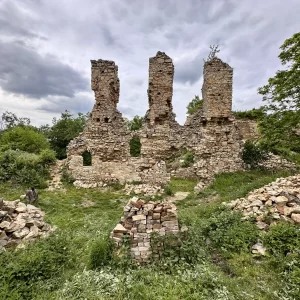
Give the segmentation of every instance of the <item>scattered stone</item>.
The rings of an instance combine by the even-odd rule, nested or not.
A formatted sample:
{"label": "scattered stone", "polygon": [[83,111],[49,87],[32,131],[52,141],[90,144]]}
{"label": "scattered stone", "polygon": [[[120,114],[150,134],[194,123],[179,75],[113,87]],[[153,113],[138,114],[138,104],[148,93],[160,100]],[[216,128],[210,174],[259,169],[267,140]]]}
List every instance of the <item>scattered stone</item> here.
{"label": "scattered stone", "polygon": [[266,254],[266,250],[267,250],[263,245],[261,242],[260,242],[256,243],[256,244],[252,246],[252,253],[255,254],[259,254],[265,256]]}
{"label": "scattered stone", "polygon": [[[284,178],[279,178],[275,181],[259,189],[252,191],[244,198],[237,199],[225,204],[235,210],[243,212],[243,219],[247,220],[251,217],[256,217],[257,223],[257,227],[262,230],[268,230],[269,226],[267,223],[271,224],[279,220],[300,224],[300,174]],[[266,201],[260,200],[265,199]]]}
{"label": "scattered stone", "polygon": [[54,230],[49,226],[51,225],[45,223],[43,219],[44,213],[38,208],[30,204],[26,205],[18,200],[14,201],[1,201],[0,222],[0,248],[16,248],[21,249],[25,241],[32,241],[39,236],[44,237]]}

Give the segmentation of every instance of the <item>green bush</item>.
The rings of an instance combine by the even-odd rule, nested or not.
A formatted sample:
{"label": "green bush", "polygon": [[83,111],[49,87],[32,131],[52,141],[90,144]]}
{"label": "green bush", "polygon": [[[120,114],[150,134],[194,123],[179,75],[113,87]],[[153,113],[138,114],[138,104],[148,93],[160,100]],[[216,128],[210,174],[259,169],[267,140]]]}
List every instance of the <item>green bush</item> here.
{"label": "green bush", "polygon": [[68,171],[67,166],[64,166],[62,169],[61,177],[61,181],[64,183],[68,184],[72,184],[75,180],[75,179]]}
{"label": "green bush", "polygon": [[109,264],[111,262],[113,255],[113,245],[109,238],[110,237],[103,237],[103,238],[96,240],[92,245],[91,249],[89,265],[90,269],[96,269]]}
{"label": "green bush", "polygon": [[[26,248],[16,252],[10,251],[1,254],[0,259],[0,279],[1,283],[0,290],[0,299],[33,299],[36,291],[36,284],[38,283],[60,275],[64,268],[73,266],[73,260],[71,251],[69,247],[69,240],[66,236],[56,235],[52,235],[46,240],[41,240],[32,245],[28,245]],[[8,297],[4,297],[9,290]]]}
{"label": "green bush", "polygon": [[263,119],[265,116],[266,115],[264,107],[257,108],[259,109],[254,108],[250,110],[244,111],[233,111],[234,116],[238,119],[242,119],[257,120],[257,121]]}
{"label": "green bush", "polygon": [[46,188],[46,181],[50,176],[49,169],[49,165],[54,162],[55,158],[52,150],[47,149],[42,151],[40,155],[35,154],[21,151],[8,150],[0,154],[0,181],[10,181],[14,183],[17,183],[29,185],[42,188]]}
{"label": "green bush", "polygon": [[0,139],[0,151],[5,151],[10,149],[13,150],[25,151],[31,153],[39,154],[42,150],[49,149],[51,145],[47,141],[45,136],[32,126],[16,126],[18,127],[13,127],[6,130],[1,134]]}
{"label": "green bush", "polygon": [[193,153],[188,151],[188,153],[187,151],[183,157],[183,162],[181,163],[181,167],[187,167],[191,166],[194,162],[194,155]]}
{"label": "green bush", "polygon": [[140,138],[136,136],[134,136],[130,141],[130,155],[134,157],[139,157],[141,153],[141,145]]}
{"label": "green bush", "polygon": [[250,248],[256,242],[259,235],[259,232],[256,226],[252,223],[243,221],[240,214],[235,212],[225,210],[218,213],[213,214],[202,226],[203,233],[214,246],[225,253],[239,253],[244,251],[249,252]]}
{"label": "green bush", "polygon": [[267,247],[268,251],[272,254],[276,256],[284,256],[288,254],[293,252],[300,251],[300,228],[297,226],[286,222],[282,222],[274,226],[271,226],[269,230],[266,234],[264,238],[264,242]]}
{"label": "green bush", "polygon": [[174,193],[170,184],[166,185],[164,187],[164,194],[170,196],[174,195]]}
{"label": "green bush", "polygon": [[259,167],[259,163],[263,162],[264,161],[268,158],[268,154],[265,150],[260,147],[260,145],[248,140],[247,140],[244,145],[244,147],[242,155],[243,160],[245,164],[250,166],[251,169],[254,169]]}

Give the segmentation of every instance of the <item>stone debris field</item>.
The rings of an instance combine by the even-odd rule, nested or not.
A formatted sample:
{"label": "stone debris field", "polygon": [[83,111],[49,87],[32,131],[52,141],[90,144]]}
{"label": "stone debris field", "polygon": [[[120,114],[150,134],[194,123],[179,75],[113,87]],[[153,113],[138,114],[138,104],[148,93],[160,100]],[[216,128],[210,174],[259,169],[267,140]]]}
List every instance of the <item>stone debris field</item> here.
{"label": "stone debris field", "polygon": [[258,228],[262,230],[267,230],[271,224],[279,220],[289,221],[288,222],[300,224],[300,174],[284,178],[279,178],[275,181],[263,187],[253,191],[248,194],[247,197],[238,199],[226,204],[235,210],[242,212],[244,220],[252,217],[256,218]]}
{"label": "stone debris field", "polygon": [[33,205],[24,203],[19,200],[11,201],[6,201],[0,198],[0,249],[11,248],[19,248],[23,247],[26,242],[30,242],[34,240],[39,237],[46,237],[49,233],[53,231],[52,227],[44,221],[44,217],[45,213],[38,208]]}

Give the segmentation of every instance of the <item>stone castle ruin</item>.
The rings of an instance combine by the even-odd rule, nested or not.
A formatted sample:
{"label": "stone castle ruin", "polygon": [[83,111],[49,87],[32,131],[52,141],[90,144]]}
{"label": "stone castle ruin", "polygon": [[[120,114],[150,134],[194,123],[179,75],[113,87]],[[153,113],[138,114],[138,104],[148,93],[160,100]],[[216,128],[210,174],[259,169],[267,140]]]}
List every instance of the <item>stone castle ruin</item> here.
{"label": "stone castle ruin", "polygon": [[[92,60],[92,77],[91,84],[96,100],[85,129],[78,137],[71,141],[68,147],[68,165],[69,171],[76,180],[75,185],[86,187],[95,187],[114,182],[139,182],[154,185],[164,185],[170,180],[170,173],[166,165],[166,161],[184,149],[194,154],[194,164],[188,168],[188,173],[204,185],[211,182],[214,174],[221,172],[233,172],[243,168],[241,154],[243,145],[242,138],[242,133],[232,113],[232,84],[233,68],[216,57],[204,63],[204,80],[202,90],[203,108],[188,117],[184,126],[178,124],[175,119],[172,104],[174,69],[172,59],[162,52],[157,52],[156,56],[149,59],[149,81],[148,94],[149,108],[144,118],[143,126],[139,131],[133,132],[129,131],[121,114],[117,109],[119,98],[120,85],[118,77],[118,68],[113,61],[99,60]],[[131,157],[130,152],[130,140],[135,136],[139,136],[141,144],[141,157]],[[83,157],[88,154],[91,158],[91,165],[85,167]],[[180,176],[180,169],[172,173]]]}

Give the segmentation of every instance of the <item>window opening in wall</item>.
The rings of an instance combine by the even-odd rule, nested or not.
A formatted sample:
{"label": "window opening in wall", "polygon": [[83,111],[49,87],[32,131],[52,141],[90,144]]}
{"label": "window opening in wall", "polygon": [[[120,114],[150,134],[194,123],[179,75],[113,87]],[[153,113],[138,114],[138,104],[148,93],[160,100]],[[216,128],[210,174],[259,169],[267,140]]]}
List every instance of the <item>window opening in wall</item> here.
{"label": "window opening in wall", "polygon": [[82,153],[83,161],[83,166],[92,166],[92,157],[90,152],[86,151]]}
{"label": "window opening in wall", "polygon": [[134,136],[130,141],[129,143],[130,147],[130,155],[134,157],[139,157],[141,154],[141,145],[140,138],[136,136]]}
{"label": "window opening in wall", "polygon": [[171,105],[171,100],[169,98],[167,101],[167,105],[170,109]]}
{"label": "window opening in wall", "polygon": [[108,123],[109,119],[110,118],[106,117],[104,119],[105,123]]}
{"label": "window opening in wall", "polygon": [[100,122],[100,118],[96,118],[96,121],[99,122]]}

